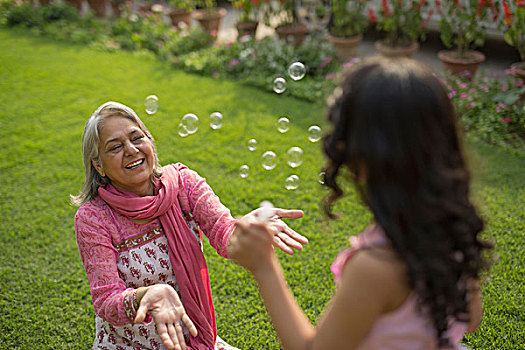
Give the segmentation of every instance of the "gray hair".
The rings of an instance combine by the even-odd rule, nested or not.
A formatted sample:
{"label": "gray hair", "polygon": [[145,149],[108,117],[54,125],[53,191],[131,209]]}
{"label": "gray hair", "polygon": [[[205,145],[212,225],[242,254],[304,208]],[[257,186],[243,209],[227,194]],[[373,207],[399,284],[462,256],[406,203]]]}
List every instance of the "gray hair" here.
{"label": "gray hair", "polygon": [[92,199],[98,194],[98,186],[109,184],[109,179],[100,175],[93,165],[92,160],[99,159],[99,154],[98,150],[99,144],[99,134],[103,121],[107,118],[113,116],[121,116],[127,118],[137,124],[151,142],[154,154],[154,164],[152,176],[152,182],[155,177],[160,177],[162,171],[158,159],[157,151],[153,137],[144,124],[132,109],[120,103],[110,101],[101,105],[90,117],[87,121],[84,130],[82,140],[82,148],[85,171],[85,181],[78,195],[70,195],[70,200],[73,205],[79,206]]}

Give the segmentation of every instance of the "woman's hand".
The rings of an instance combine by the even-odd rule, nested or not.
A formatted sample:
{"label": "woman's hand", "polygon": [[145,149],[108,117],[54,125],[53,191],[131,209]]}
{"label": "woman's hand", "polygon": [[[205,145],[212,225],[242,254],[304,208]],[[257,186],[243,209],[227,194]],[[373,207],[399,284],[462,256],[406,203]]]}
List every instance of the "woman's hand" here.
{"label": "woman's hand", "polygon": [[276,231],[267,224],[259,221],[247,221],[237,220],[235,231],[237,233],[230,238],[229,247],[229,254],[237,263],[247,269],[254,275],[265,267],[271,265],[273,259],[275,259],[274,246]]}
{"label": "woman's hand", "polygon": [[[245,216],[238,220],[238,223],[246,225],[246,224],[256,222],[265,222],[275,233],[273,237],[273,244],[286,253],[292,255],[294,254],[294,249],[302,250],[302,244],[308,244],[308,239],[291,229],[281,218],[290,218],[295,219],[303,217],[303,210],[290,210],[265,206],[263,206],[245,215]],[[237,226],[230,240],[237,234]]]}
{"label": "woman's hand", "polygon": [[166,284],[157,284],[144,288],[140,288],[135,292],[140,294],[140,303],[134,323],[142,323],[146,317],[147,311],[151,314],[156,324],[158,333],[160,338],[166,347],[171,350],[186,350],[186,345],[183,334],[182,323],[184,323],[189,330],[191,335],[197,336],[197,329],[186,313],[178,295],[172,287]]}

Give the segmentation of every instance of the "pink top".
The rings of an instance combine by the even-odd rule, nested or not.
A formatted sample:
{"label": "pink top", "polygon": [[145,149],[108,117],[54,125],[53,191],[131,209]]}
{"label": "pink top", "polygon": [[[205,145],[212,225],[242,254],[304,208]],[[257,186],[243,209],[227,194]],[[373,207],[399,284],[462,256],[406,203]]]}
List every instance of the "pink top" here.
{"label": "pink top", "polygon": [[[139,225],[134,223],[108,206],[99,196],[81,206],[75,216],[75,227],[80,254],[89,280],[93,304],[97,316],[115,326],[131,325],[135,315],[135,311],[132,306],[131,298],[138,285],[132,283],[131,278],[126,281],[125,272],[118,269],[123,257],[136,249],[146,250],[145,246],[153,242],[158,245],[158,235],[165,236],[158,219],[143,225]],[[186,196],[179,197],[183,211],[193,216],[191,221],[197,223],[202,231],[208,238],[210,243],[221,256],[228,258],[227,245],[230,236],[233,231],[235,219],[231,216],[230,212],[220,201],[207,184],[205,180],[192,170],[186,168],[181,170],[182,187]],[[167,277],[168,281],[172,279],[172,275]]]}
{"label": "pink top", "polygon": [[[411,349],[432,350],[438,348],[435,330],[430,319],[419,312],[417,308],[417,295],[412,291],[401,306],[395,310],[385,314],[378,318],[358,348],[360,350],[400,350]],[[347,261],[361,249],[388,244],[388,240],[376,225],[349,239],[352,247],[342,251],[331,266],[331,270],[334,274],[336,284],[339,284],[343,269]],[[462,339],[467,327],[467,323],[451,322],[451,326],[447,334],[453,345],[452,349],[465,349],[458,344]]]}

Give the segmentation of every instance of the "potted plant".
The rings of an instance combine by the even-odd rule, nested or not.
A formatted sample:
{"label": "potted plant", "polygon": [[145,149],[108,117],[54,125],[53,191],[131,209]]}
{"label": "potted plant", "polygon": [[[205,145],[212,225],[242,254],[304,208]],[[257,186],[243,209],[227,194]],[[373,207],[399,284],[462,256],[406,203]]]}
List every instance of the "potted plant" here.
{"label": "potted plant", "polygon": [[177,27],[180,22],[184,22],[187,26],[191,26],[191,13],[195,6],[195,0],[169,0],[168,3],[171,8],[167,12],[170,18],[173,25]]}
{"label": "potted plant", "polygon": [[279,37],[284,40],[289,40],[291,37],[296,47],[299,47],[304,40],[306,35],[307,29],[306,25],[300,22],[299,21],[295,10],[296,2],[295,0],[266,0],[263,6],[263,18],[266,25],[274,28]]}
{"label": "potted plant", "polygon": [[368,0],[354,0],[350,1],[344,0],[332,0],[331,17],[328,26],[328,32],[327,39],[331,42],[334,47],[338,60],[342,62],[346,62],[352,57],[358,56],[358,49],[363,37],[362,35],[367,28],[369,21],[365,11],[365,6]]}
{"label": "potted plant", "polygon": [[246,35],[250,35],[251,37],[255,37],[258,25],[258,11],[260,7],[261,1],[259,0],[230,0],[235,8],[239,10],[240,14],[239,21],[235,24],[238,31],[239,37]]}
{"label": "potted plant", "polygon": [[497,18],[497,13],[491,0],[443,0],[442,4],[439,0],[436,3],[438,12],[441,16],[439,22],[440,34],[441,40],[448,50],[442,50],[438,52],[438,57],[444,64],[444,69],[454,75],[463,75],[470,79],[472,79],[479,66],[485,59],[484,54],[473,49],[483,45],[486,37],[486,24],[489,19],[489,11],[493,12],[493,18]]}
{"label": "potted plant", "polygon": [[201,8],[198,10],[192,12],[193,16],[199,23],[205,31],[214,37],[216,37],[223,17],[224,17],[227,11],[223,8],[218,8],[217,5],[216,0],[197,0],[197,5]]}
{"label": "potted plant", "polygon": [[502,27],[504,32],[504,38],[507,43],[517,49],[520,56],[521,62],[513,63],[510,68],[515,72],[515,74],[523,80],[525,80],[525,0],[516,0],[512,2],[505,0],[503,2],[503,7],[504,15],[500,23],[500,27]]}
{"label": "potted plant", "polygon": [[96,17],[103,17],[106,15],[107,7],[109,3],[109,0],[87,0],[88,3],[90,7],[93,11]]}
{"label": "potted plant", "polygon": [[419,48],[418,39],[424,40],[426,35],[426,27],[433,14],[433,10],[428,8],[428,0],[413,1],[409,0],[405,1],[401,0],[382,0],[376,25],[378,30],[386,32],[385,38],[376,42],[375,47],[382,55],[389,56],[404,56],[411,57]]}
{"label": "potted plant", "polygon": [[110,0],[110,4],[112,9],[113,15],[116,17],[120,17],[122,13],[122,5],[127,1],[125,0]]}

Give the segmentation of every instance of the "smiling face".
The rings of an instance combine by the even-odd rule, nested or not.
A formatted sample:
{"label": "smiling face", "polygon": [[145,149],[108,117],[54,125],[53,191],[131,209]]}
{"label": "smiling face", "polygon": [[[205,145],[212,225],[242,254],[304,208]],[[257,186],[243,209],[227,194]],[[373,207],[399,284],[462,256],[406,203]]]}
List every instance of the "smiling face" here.
{"label": "smiling face", "polygon": [[154,153],[151,141],[149,139],[136,123],[129,119],[121,116],[116,115],[105,118],[99,132],[99,159],[92,159],[93,165],[102,176],[107,176],[115,187],[132,192],[140,196],[153,195],[153,185],[151,180],[154,164]]}

